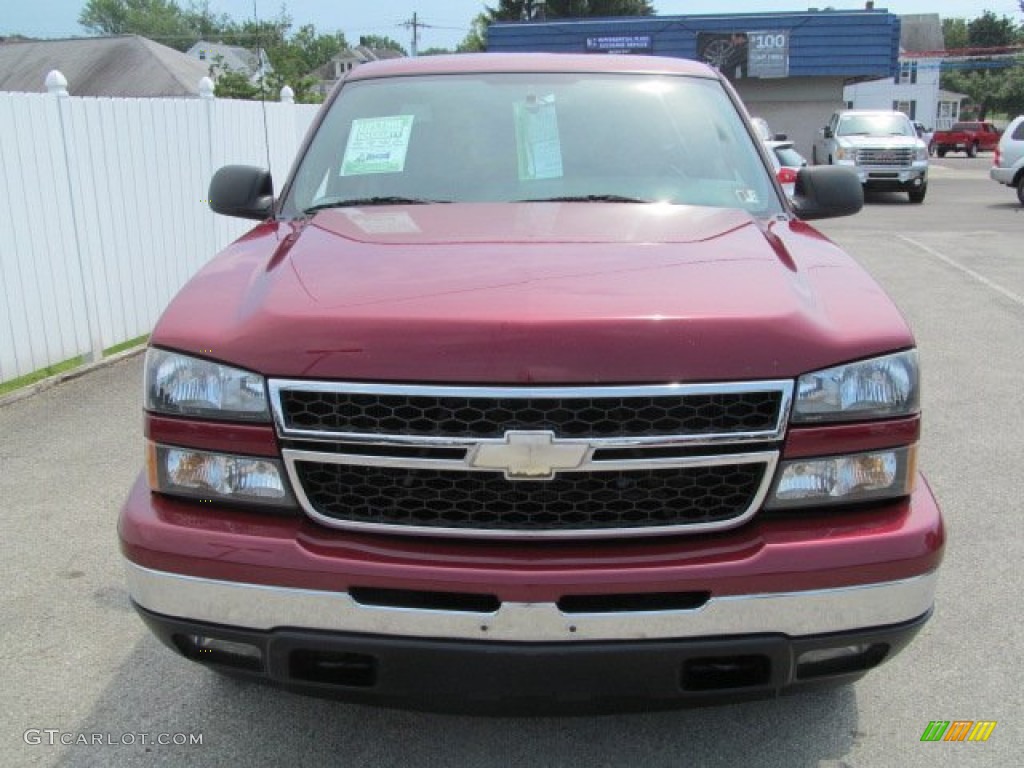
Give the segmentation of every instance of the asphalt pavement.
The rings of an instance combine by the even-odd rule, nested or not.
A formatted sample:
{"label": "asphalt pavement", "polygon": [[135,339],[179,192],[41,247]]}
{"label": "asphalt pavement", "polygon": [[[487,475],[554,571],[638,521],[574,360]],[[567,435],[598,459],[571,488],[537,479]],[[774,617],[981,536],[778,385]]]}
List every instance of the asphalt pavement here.
{"label": "asphalt pavement", "polygon": [[[473,718],[403,712],[308,698],[221,678],[168,652],[144,628],[127,601],[115,530],[117,510],[142,462],[140,357],[119,362],[0,408],[0,579],[0,631],[3,728],[0,732],[0,766],[200,765],[205,766],[586,766],[754,766],[809,768],[1019,765],[1024,723],[1024,630],[1019,619],[1024,584],[1021,482],[1024,459],[1024,212],[1012,190],[988,180],[989,153],[972,160],[951,156],[934,162],[928,199],[921,206],[908,203],[905,195],[874,195],[859,216],[822,222],[819,228],[854,254],[892,295],[916,331],[924,372],[922,465],[945,512],[950,535],[934,617],[906,652],[853,686],[769,701],[653,714],[564,718]],[[931,720],[987,720],[999,723],[986,743],[920,742]]]}

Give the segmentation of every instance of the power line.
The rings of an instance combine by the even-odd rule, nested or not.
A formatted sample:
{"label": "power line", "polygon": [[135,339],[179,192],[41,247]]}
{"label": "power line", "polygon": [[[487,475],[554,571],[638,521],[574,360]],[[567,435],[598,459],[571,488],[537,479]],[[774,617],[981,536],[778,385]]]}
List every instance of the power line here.
{"label": "power line", "polygon": [[427,24],[418,20],[418,14],[414,12],[411,20],[404,21],[398,25],[407,29],[411,29],[411,36],[410,57],[416,57],[417,53],[420,28],[434,28],[433,25]]}

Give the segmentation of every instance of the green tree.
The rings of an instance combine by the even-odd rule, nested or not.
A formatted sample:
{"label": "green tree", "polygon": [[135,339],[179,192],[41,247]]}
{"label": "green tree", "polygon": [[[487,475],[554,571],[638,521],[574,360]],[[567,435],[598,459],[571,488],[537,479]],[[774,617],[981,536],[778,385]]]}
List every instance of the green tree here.
{"label": "green tree", "polygon": [[990,68],[978,68],[970,70],[956,70],[942,74],[942,87],[969,96],[972,111],[977,119],[985,119],[991,111],[1014,115],[1024,113],[1024,57],[1018,57],[1011,66],[992,66],[1005,64],[1005,61],[992,60],[985,62],[976,62],[977,65],[988,64]]}
{"label": "green tree", "polygon": [[1003,47],[1011,45],[1018,39],[1019,32],[1016,24],[1011,18],[1004,16],[998,19],[992,11],[985,11],[983,15],[972,20],[967,25],[969,46],[985,48],[994,47]]}
{"label": "green tree", "polygon": [[476,16],[471,23],[471,28],[467,35],[457,47],[455,52],[462,53],[484,52],[486,49],[487,30],[491,21],[485,13],[481,13]]}
{"label": "green tree", "polygon": [[999,107],[1001,111],[1011,115],[1024,114],[1024,55],[1017,58],[1017,65],[1006,71],[999,94]]}
{"label": "green tree", "polygon": [[942,22],[944,45],[947,50],[963,49],[968,47],[968,32],[966,19],[960,18],[943,18]]}
{"label": "green tree", "polygon": [[310,75],[314,70],[328,61],[346,46],[344,35],[339,32],[323,35],[318,35],[312,24],[301,27],[294,34],[290,34],[292,21],[283,8],[277,18],[259,21],[247,20],[241,25],[235,42],[250,48],[263,48],[274,70],[261,85],[266,89],[265,98],[275,100],[279,98],[280,89],[286,84],[294,90],[296,102],[311,103],[320,101],[320,96],[313,90],[317,81]]}
{"label": "green tree", "polygon": [[387,36],[375,35],[364,35],[359,37],[359,45],[373,49],[392,50],[398,51],[404,55],[408,55],[407,50],[397,41]]}
{"label": "green tree", "polygon": [[227,70],[217,75],[215,81],[214,93],[217,98],[252,100],[259,99],[261,94],[261,85],[252,83],[246,73],[235,71]]}
{"label": "green tree", "polygon": [[304,25],[293,35],[287,41],[285,46],[292,48],[300,61],[303,69],[302,74],[307,74],[326,63],[348,46],[344,34],[340,31],[329,34],[317,34],[315,27],[311,25]]}
{"label": "green tree", "polygon": [[439,47],[431,47],[418,52],[419,57],[420,56],[448,55],[454,53],[450,49]]}
{"label": "green tree", "polygon": [[186,13],[172,0],[88,0],[79,17],[79,24],[92,33],[108,35],[136,34],[156,40],[181,50],[187,50],[195,41]]}
{"label": "green tree", "polygon": [[193,43],[199,40],[228,39],[234,36],[237,31],[237,24],[226,14],[216,14],[211,11],[209,0],[192,0],[184,14],[186,23],[195,39]]}

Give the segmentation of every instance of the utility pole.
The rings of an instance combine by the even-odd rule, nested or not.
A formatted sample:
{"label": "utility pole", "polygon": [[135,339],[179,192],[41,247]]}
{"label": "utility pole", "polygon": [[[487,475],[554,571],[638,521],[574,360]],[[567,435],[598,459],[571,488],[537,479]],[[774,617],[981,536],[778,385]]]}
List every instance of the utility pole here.
{"label": "utility pole", "polygon": [[419,31],[420,28],[429,28],[433,25],[426,24],[418,21],[418,14],[414,12],[412,19],[399,25],[411,30],[412,39],[411,37],[410,53],[411,57],[416,57],[418,49]]}

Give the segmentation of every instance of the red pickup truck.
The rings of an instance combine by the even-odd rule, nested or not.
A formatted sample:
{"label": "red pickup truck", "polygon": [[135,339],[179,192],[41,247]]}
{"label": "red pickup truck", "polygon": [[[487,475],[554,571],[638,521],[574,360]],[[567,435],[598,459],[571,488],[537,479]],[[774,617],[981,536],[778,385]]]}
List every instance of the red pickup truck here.
{"label": "red pickup truck", "polygon": [[118,527],[130,594],[141,617],[170,649],[211,669],[307,692],[385,704],[471,711],[611,710],[772,696],[784,690],[852,681],[898,653],[930,617],[945,537],[941,513],[918,468],[919,371],[914,339],[899,310],[861,267],[804,220],[855,213],[863,203],[858,176],[840,167],[802,168],[789,201],[730,83],[706,65],[678,59],[490,54],[372,62],[351,72],[325,104],[280,194],[262,168],[230,166],[216,173],[209,190],[213,210],[261,222],[202,269],[169,305],[153,332],[145,364],[146,466],[123,506]]}
{"label": "red pickup truck", "polygon": [[968,157],[975,157],[979,151],[994,151],[1000,141],[1001,133],[993,123],[985,121],[957,122],[948,131],[936,131],[932,140],[932,145],[936,154],[940,157],[944,157],[949,152],[961,151],[966,153]]}

